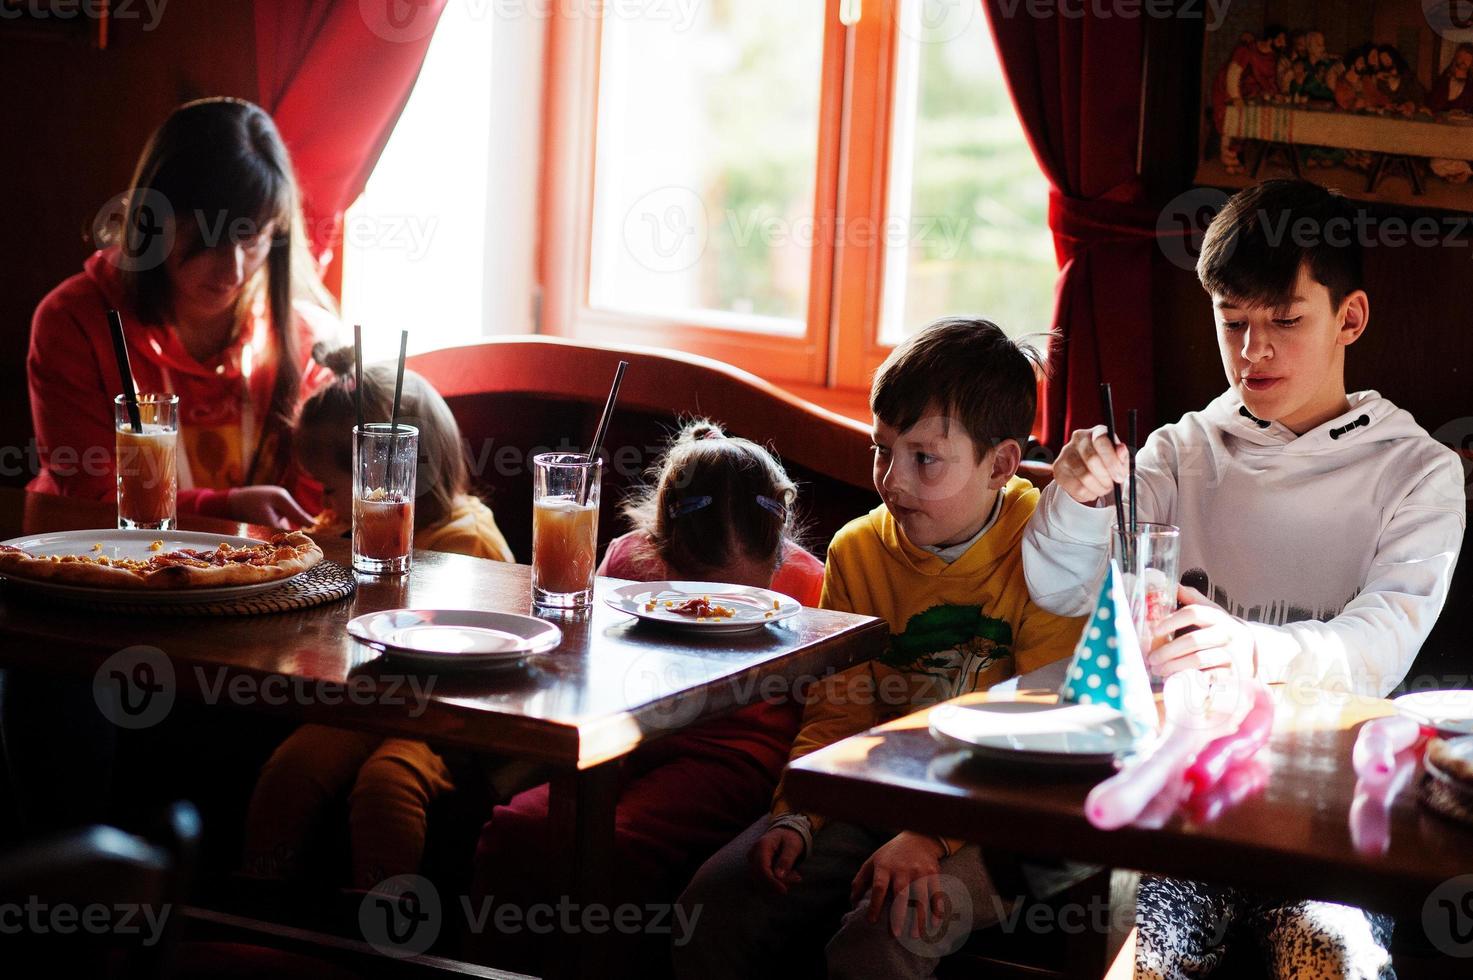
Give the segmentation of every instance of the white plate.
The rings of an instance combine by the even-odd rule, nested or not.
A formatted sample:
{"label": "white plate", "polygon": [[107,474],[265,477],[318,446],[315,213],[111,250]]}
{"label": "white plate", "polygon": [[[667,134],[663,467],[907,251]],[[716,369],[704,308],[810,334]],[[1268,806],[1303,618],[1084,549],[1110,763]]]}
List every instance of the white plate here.
{"label": "white plate", "polygon": [[[732,632],[758,629],[768,624],[779,622],[802,611],[802,606],[790,597],[768,589],[720,583],[687,581],[660,581],[626,585],[613,590],[605,596],[605,602],[614,608],[646,621],[707,632]],[[675,612],[673,608],[691,599],[707,597],[712,604],[731,610],[732,615],[700,619],[692,615]]]}
{"label": "white plate", "polygon": [[[115,528],[60,532],[19,537],[0,542],[37,556],[54,555],[104,555],[111,558],[147,559],[157,554],[185,548],[212,552],[222,542],[238,548],[265,544],[259,539],[237,536],[185,531],[125,530]],[[59,597],[110,603],[130,603],[142,605],[180,605],[231,600],[274,589],[297,577],[293,576],[272,581],[222,587],[183,589],[143,589],[87,587],[25,578],[21,576],[6,576],[7,580],[26,589]],[[162,548],[155,552],[148,546],[155,541],[163,541]],[[92,550],[95,544],[102,544],[101,551]]]}
{"label": "white plate", "polygon": [[972,705],[940,705],[930,713],[931,736],[950,747],[966,749],[981,755],[1020,762],[1077,765],[1107,764],[1137,748],[1122,713],[1102,705],[1063,705],[1018,701],[1003,701]]}
{"label": "white plate", "polygon": [[1455,734],[1473,734],[1473,690],[1451,689],[1447,690],[1425,691],[1403,695],[1393,699],[1392,704],[1399,713],[1443,732]]}
{"label": "white plate", "polygon": [[466,610],[393,609],[362,615],[346,624],[350,635],[404,663],[432,667],[510,667],[523,663],[528,656],[556,648],[562,641],[562,631],[553,623],[535,617],[506,613]]}

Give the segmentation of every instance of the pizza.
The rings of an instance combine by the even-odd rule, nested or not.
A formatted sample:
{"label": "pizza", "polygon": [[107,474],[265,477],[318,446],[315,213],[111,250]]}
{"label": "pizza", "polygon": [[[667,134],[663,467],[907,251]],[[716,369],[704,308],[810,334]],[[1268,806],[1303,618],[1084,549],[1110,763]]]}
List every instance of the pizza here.
{"label": "pizza", "polygon": [[312,539],[300,531],[276,533],[267,543],[238,547],[223,542],[212,550],[185,548],[164,552],[161,541],[155,541],[149,550],[158,552],[145,559],[116,558],[98,553],[81,555],[34,555],[9,545],[0,545],[0,575],[24,581],[41,581],[92,588],[142,590],[184,590],[246,585],[285,579],[314,567],[324,555]]}

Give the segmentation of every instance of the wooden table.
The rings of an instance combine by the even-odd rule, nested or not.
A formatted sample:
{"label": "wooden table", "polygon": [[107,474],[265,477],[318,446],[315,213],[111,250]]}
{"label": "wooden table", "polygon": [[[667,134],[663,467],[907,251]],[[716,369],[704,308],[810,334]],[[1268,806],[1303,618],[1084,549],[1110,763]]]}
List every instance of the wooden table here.
{"label": "wooden table", "polygon": [[[245,705],[344,727],[398,735],[545,763],[555,768],[550,805],[554,839],[569,842],[556,877],[560,893],[593,903],[610,894],[618,760],[642,743],[785,689],[790,682],[850,666],[878,652],[888,632],[881,620],[809,608],[782,624],[755,632],[708,636],[653,629],[598,602],[588,614],[558,619],[564,642],[520,673],[438,675],[426,705],[408,696],[398,672],[344,632],[347,620],[368,612],[405,606],[531,613],[529,567],[432,552],[415,552],[413,572],[403,579],[361,577],[354,597],[315,609],[264,616],[201,618],[83,614],[0,590],[0,666],[23,666],[90,676],[107,657],[134,644],[158,647],[173,664],[178,694],[207,701],[235,683],[256,692],[267,677],[310,693]],[[0,489],[0,539],[47,531],[111,526],[116,516],[112,505]],[[185,517],[184,529],[262,535],[266,530],[219,520]],[[327,558],[349,564],[347,540],[321,540]],[[599,579],[600,593],[619,582]]]}
{"label": "wooden table", "polygon": [[[1317,898],[1418,916],[1429,893],[1448,878],[1473,871],[1473,830],[1448,823],[1420,807],[1413,784],[1391,804],[1389,846],[1384,854],[1358,854],[1351,837],[1348,819],[1356,781],[1350,762],[1356,727],[1366,719],[1391,712],[1389,702],[1348,696],[1314,695],[1277,688],[1279,706],[1273,738],[1260,756],[1268,769],[1265,789],[1205,823],[1177,814],[1158,829],[1097,830],[1084,819],[1082,801],[1103,773],[987,763],[943,750],[927,732],[927,712],[911,716],[807,755],[790,766],[786,786],[795,804],[836,818],[971,839],[1022,854],[1069,859],[1178,877],[1210,880],[1295,897]],[[958,704],[987,700],[983,693],[958,699]],[[1051,697],[1051,692],[1024,692],[1024,696]]]}

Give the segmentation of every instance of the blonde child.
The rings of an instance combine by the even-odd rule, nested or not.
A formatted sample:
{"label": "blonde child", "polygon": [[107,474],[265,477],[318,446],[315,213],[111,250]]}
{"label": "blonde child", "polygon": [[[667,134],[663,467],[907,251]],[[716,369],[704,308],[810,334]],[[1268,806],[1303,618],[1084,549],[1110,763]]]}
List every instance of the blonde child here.
{"label": "blonde child", "polygon": [[[700,580],[769,587],[810,606],[819,603],[824,566],[794,540],[796,487],[770,453],[749,440],[729,437],[709,421],[692,421],[681,430],[652,472],[653,484],[625,505],[633,530],[611,542],[599,571],[602,575],[646,581]],[[620,869],[619,902],[669,902],[697,865],[765,808],[800,720],[797,706],[785,701],[754,704],[723,718],[647,743],[625,761],[616,816],[614,865]],[[496,810],[483,831],[476,862],[476,893],[527,906],[551,899],[546,875],[554,850],[567,843],[548,839],[548,786],[523,792]],[[486,936],[487,952],[497,964],[539,972],[541,951],[526,934]],[[619,971],[637,971],[638,955],[619,958]]]}
{"label": "blonde child", "polygon": [[[300,873],[304,847],[329,804],[348,791],[353,887],[370,888],[391,875],[418,872],[424,848],[427,809],[432,801],[456,788],[446,761],[426,743],[310,724],[302,726],[280,746],[264,766],[246,816],[245,870],[250,876],[287,879]],[[414,547],[512,562],[512,554],[488,507],[469,492],[469,473],[458,427],[444,400],[419,374],[405,371],[400,408],[401,419],[418,427],[421,453],[416,479]],[[329,352],[319,344],[312,356],[332,370],[338,380],[312,397],[302,409],[295,441],[302,466],[323,484],[328,511],[317,521],[320,532],[331,533],[342,526],[332,512],[351,503],[351,431],[357,417],[351,378],[352,348]],[[363,369],[363,409],[365,419],[389,418],[394,380],[393,366],[373,365]]]}

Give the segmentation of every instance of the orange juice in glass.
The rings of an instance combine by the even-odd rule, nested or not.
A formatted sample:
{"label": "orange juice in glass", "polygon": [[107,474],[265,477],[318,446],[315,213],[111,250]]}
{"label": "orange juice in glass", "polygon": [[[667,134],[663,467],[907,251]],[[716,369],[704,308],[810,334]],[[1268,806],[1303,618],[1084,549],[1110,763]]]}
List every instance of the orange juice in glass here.
{"label": "orange juice in glass", "polygon": [[127,529],[171,530],[177,526],[178,395],[166,393],[140,393],[137,398],[139,428],[135,429],[131,412],[124,395],[115,397],[115,457],[118,527]]}
{"label": "orange juice in glass", "polygon": [[532,596],[534,605],[557,608],[581,608],[592,604],[602,464],[596,460],[590,463],[586,454],[546,453],[534,457]]}
{"label": "orange juice in glass", "polygon": [[352,566],[357,571],[373,574],[402,574],[410,570],[412,554],[418,439],[418,429],[401,423],[395,428],[386,422],[354,427],[352,540]]}

